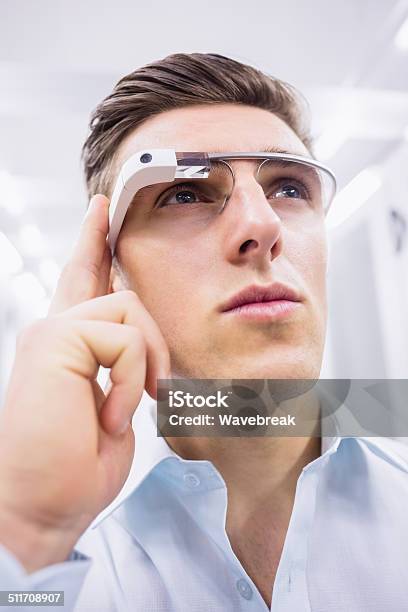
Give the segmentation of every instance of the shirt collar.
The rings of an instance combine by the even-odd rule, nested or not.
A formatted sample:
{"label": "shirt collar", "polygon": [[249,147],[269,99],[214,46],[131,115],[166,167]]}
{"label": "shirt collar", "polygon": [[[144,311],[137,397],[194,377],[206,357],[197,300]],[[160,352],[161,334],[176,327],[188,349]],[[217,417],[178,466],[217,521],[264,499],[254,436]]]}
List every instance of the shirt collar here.
{"label": "shirt collar", "polygon": [[[95,518],[90,527],[94,528],[117,509],[137,490],[140,485],[158,465],[171,458],[190,466],[212,462],[204,461],[183,459],[169,446],[165,438],[157,435],[156,423],[157,417],[156,403],[145,392],[140,404],[135,412],[132,423],[135,436],[135,455],[128,478],[117,497]],[[333,420],[330,425],[328,436],[322,428],[321,445],[321,456],[306,466],[305,470],[321,461],[323,457],[328,458],[331,454],[335,453],[344,437],[339,434],[341,430],[341,421],[343,413],[350,421],[350,412],[345,404],[333,411]],[[381,438],[355,436],[355,438],[365,441],[372,451],[392,459],[395,464],[408,470],[408,460],[404,449],[402,459],[399,453],[395,454],[393,444],[389,444]],[[408,447],[406,449],[408,456]]]}
{"label": "shirt collar", "polygon": [[[156,423],[157,415],[156,403],[145,392],[142,401],[135,412],[132,422],[135,438],[135,456],[127,480],[116,498],[95,518],[90,527],[95,528],[126,501],[157,466],[167,459],[172,458],[187,464],[197,464],[197,460],[187,460],[180,457],[168,444],[165,438],[157,435]],[[323,436],[321,448],[322,456],[333,452],[337,449],[340,439],[338,435]]]}

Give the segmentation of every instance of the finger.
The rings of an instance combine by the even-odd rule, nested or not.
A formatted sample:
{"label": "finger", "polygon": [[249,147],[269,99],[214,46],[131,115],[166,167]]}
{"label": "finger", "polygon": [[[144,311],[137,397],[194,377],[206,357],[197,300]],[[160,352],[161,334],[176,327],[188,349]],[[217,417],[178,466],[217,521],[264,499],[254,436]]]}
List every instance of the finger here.
{"label": "finger", "polygon": [[[101,291],[101,285],[108,284],[109,273],[106,273],[108,254],[107,236],[109,225],[109,201],[104,195],[95,195],[91,200],[89,207],[81,226],[78,238],[70,258],[63,269],[48,313],[52,315],[81,302],[94,297]],[[101,278],[102,268],[107,278]]]}
{"label": "finger", "polygon": [[[100,461],[98,464],[99,476],[95,481],[104,483],[101,487],[101,491],[106,491],[113,492],[114,496],[118,494],[122,488],[131,470],[135,447],[135,437],[131,425],[123,435],[115,436],[108,434],[101,428],[99,428],[98,453]],[[102,500],[104,508],[111,502],[112,497],[110,492],[108,498]],[[116,483],[115,491],[112,490],[113,483]]]}
{"label": "finger", "polygon": [[111,251],[109,246],[107,242],[106,243],[105,248],[100,269],[98,288],[97,286],[95,297],[96,297],[108,294],[110,279],[110,275],[112,264],[112,260]]}
{"label": "finger", "polygon": [[[92,380],[96,368],[100,365],[111,369],[110,376],[112,383],[112,387],[104,403],[100,406],[99,419],[101,425],[107,433],[116,434],[122,434],[128,427],[134,413],[141,399],[143,393],[146,374],[146,346],[143,334],[135,327],[97,321],[78,321],[78,334],[83,340],[88,349],[85,360],[82,364],[82,374]],[[99,394],[98,404],[103,396]]]}
{"label": "finger", "polygon": [[60,318],[87,320],[107,321],[129,325],[141,330],[145,338],[147,353],[146,390],[153,399],[157,399],[157,379],[165,379],[170,378],[170,357],[168,347],[156,322],[144,306],[135,292],[126,290],[99,297],[77,305],[57,315]]}

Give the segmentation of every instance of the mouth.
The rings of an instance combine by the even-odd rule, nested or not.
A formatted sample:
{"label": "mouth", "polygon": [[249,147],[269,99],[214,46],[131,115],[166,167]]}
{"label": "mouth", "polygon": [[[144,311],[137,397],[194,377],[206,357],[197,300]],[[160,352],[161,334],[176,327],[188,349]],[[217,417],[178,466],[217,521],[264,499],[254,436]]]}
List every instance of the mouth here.
{"label": "mouth", "polygon": [[225,314],[238,316],[245,319],[254,319],[258,321],[264,321],[279,320],[287,317],[295,312],[301,305],[302,300],[300,294],[295,289],[280,283],[273,283],[272,285],[264,286],[252,285],[237,293],[220,307],[220,312]]}

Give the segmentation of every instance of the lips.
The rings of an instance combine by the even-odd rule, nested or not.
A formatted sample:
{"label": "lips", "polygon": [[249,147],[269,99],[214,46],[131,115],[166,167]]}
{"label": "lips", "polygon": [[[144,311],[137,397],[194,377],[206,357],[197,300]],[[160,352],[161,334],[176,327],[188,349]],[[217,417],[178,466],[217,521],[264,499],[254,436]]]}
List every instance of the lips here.
{"label": "lips", "polygon": [[261,302],[286,301],[293,302],[300,302],[301,298],[299,294],[295,289],[280,283],[274,283],[267,286],[252,285],[239,292],[231,298],[220,307],[221,312],[227,312],[248,304],[255,304]]}

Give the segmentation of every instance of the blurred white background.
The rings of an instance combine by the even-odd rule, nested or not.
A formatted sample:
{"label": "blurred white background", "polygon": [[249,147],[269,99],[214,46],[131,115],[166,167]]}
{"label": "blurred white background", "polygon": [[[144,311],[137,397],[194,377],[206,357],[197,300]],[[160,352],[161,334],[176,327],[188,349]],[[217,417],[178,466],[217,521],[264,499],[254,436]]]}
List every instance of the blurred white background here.
{"label": "blurred white background", "polygon": [[174,52],[217,52],[254,65],[299,87],[311,104],[317,155],[337,172],[341,190],[328,219],[331,254],[329,280],[329,327],[322,376],[337,378],[408,378],[408,0],[275,1],[265,0],[250,3],[239,0],[199,3],[148,2],[92,0],[0,0],[0,402],[8,379],[17,331],[32,319],[44,315],[57,278],[74,242],[86,205],[86,200],[79,158],[91,110],[109,92],[120,77],[139,66]]}

